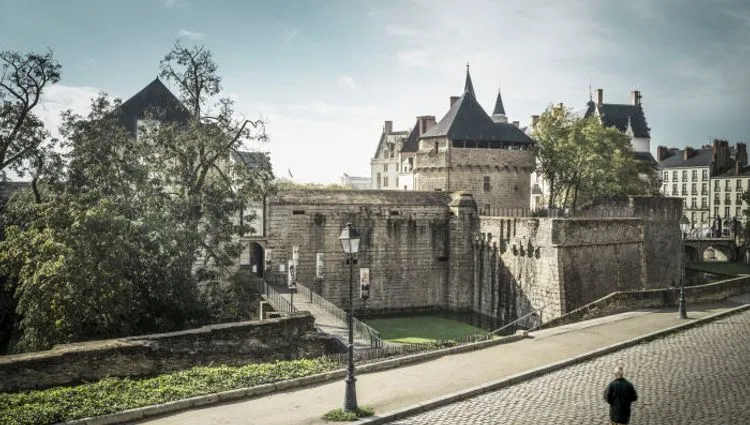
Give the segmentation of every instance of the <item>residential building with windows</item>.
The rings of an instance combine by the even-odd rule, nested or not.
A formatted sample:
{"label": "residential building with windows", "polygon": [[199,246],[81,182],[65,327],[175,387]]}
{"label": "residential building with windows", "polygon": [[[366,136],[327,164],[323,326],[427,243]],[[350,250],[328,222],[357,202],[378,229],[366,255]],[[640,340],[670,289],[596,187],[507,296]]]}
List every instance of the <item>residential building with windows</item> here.
{"label": "residential building with windows", "polygon": [[690,221],[692,228],[710,228],[713,218],[711,214],[712,196],[712,189],[710,179],[713,153],[711,148],[693,149],[687,147],[684,151],[675,149],[659,151],[660,159],[660,176],[662,184],[661,193],[666,196],[682,198],[684,214]]}
{"label": "residential building with windows", "polygon": [[685,214],[691,224],[692,229],[710,229],[717,217],[724,223],[737,219],[745,221],[743,211],[749,207],[742,199],[742,194],[750,188],[750,171],[747,167],[747,158],[746,145],[738,142],[735,148],[731,148],[726,140],[714,140],[712,145],[696,149],[688,147],[682,150],[667,148],[661,145],[657,150],[661,182],[661,193],[667,196],[682,197]]}
{"label": "residential building with windows", "polygon": [[435,116],[419,116],[411,131],[393,131],[393,121],[385,121],[382,134],[375,154],[371,161],[371,188],[378,190],[414,190],[413,170],[419,137],[436,124]]}

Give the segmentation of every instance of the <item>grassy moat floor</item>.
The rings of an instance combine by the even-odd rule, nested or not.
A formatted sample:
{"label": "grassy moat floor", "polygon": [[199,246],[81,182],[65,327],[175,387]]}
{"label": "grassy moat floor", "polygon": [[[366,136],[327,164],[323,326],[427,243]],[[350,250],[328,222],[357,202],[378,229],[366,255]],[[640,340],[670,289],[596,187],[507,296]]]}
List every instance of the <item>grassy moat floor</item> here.
{"label": "grassy moat floor", "polygon": [[438,315],[419,315],[415,316],[388,318],[376,318],[367,320],[367,324],[381,333],[381,338],[386,341],[400,343],[427,343],[442,340],[451,340],[486,333],[483,329],[475,327],[465,323]]}

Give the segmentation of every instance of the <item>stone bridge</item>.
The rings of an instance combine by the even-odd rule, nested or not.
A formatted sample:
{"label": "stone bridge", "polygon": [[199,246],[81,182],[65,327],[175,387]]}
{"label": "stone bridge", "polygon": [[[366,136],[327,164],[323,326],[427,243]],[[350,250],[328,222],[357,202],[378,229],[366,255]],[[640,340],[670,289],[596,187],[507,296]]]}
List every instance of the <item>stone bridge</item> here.
{"label": "stone bridge", "polygon": [[[734,237],[723,237],[719,238],[693,238],[684,240],[685,262],[702,262],[708,256],[716,255],[715,251],[719,251],[729,262],[737,260],[738,254],[738,245]],[[721,260],[721,258],[715,257],[716,260]]]}

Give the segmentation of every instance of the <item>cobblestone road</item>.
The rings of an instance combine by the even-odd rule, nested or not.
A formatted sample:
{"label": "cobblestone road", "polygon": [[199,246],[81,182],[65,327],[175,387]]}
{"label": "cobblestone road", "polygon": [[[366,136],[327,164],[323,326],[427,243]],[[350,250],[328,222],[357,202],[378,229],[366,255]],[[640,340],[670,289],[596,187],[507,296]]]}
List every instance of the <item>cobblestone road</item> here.
{"label": "cobblestone road", "polygon": [[608,424],[608,406],[602,399],[603,390],[612,377],[612,370],[616,364],[624,364],[626,377],[635,385],[640,400],[634,403],[631,424],[716,424],[721,425],[750,424],[750,312],[747,311],[657,340],[639,345],[540,377],[515,386],[446,406],[392,423],[393,425],[488,424]]}

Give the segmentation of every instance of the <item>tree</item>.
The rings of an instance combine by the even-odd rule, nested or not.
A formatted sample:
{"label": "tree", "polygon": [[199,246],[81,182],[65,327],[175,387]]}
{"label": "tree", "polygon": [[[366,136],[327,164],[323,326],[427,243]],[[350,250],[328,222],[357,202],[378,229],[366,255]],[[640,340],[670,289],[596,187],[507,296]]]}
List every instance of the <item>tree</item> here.
{"label": "tree", "polygon": [[228,267],[239,254],[240,247],[236,242],[236,235],[246,233],[249,220],[237,220],[249,200],[258,199],[273,190],[273,175],[269,162],[252,169],[243,164],[228,165],[230,154],[245,149],[248,142],[255,140],[263,141],[267,139],[264,122],[235,117],[232,100],[226,98],[217,100],[212,111],[209,102],[221,93],[221,79],[217,72],[218,68],[210,51],[203,46],[185,47],[178,41],[161,62],[161,76],[179,86],[182,100],[192,114],[186,126],[174,125],[161,126],[149,137],[143,137],[150,144],[146,162],[151,170],[161,170],[161,184],[169,198],[174,216],[181,220],[193,238],[192,242],[206,257],[207,262],[220,269]]}
{"label": "tree", "polygon": [[552,209],[555,205],[555,201],[559,195],[563,181],[572,172],[567,143],[568,139],[569,128],[573,120],[571,110],[549,106],[540,117],[533,131],[533,136],[536,142],[535,147],[535,153],[537,165],[537,170],[548,184],[549,189],[548,208]]}
{"label": "tree", "polygon": [[[213,114],[207,102],[220,91],[220,80],[209,51],[202,47],[187,49],[177,44],[162,64],[162,70],[184,87],[183,98],[192,113],[187,121],[145,128],[135,140],[119,126],[118,101],[101,94],[93,100],[91,112],[85,116],[64,112],[61,133],[69,152],[64,156],[65,166],[57,168],[56,174],[32,191],[15,196],[8,206],[6,237],[0,244],[0,274],[6,277],[3,290],[14,294],[21,332],[16,350],[35,350],[66,342],[174,330],[240,314],[248,302],[238,303],[236,296],[249,300],[243,279],[228,273],[240,251],[238,235],[249,227],[249,220],[238,219],[246,203],[273,190],[273,176],[267,156],[254,165],[229,162],[230,154],[244,148],[248,140],[265,139],[262,121],[236,119],[229,100],[219,100]],[[211,266],[193,271],[200,253],[204,253]],[[229,279],[230,284],[218,289],[214,284],[220,279]],[[200,289],[209,285],[212,291]]]}
{"label": "tree", "polygon": [[34,108],[38,105],[44,90],[48,85],[58,83],[61,75],[61,67],[54,58],[51,51],[44,54],[31,53],[23,54],[13,51],[1,51],[0,56],[0,175],[5,175],[8,169],[23,169],[23,162],[35,155],[37,160],[43,159],[44,153],[40,148],[48,137],[43,125],[33,113]]}
{"label": "tree", "polygon": [[541,115],[532,135],[536,141],[536,150],[537,170],[548,183],[550,192],[548,203],[550,209],[556,206],[575,209],[582,201],[589,201],[606,196],[646,194],[650,185],[639,178],[640,166],[634,156],[628,136],[615,128],[604,127],[595,117],[582,118],[576,117],[570,109],[559,106],[551,106]]}
{"label": "tree", "polygon": [[159,217],[150,216],[134,219],[112,200],[94,193],[81,195],[67,193],[45,194],[45,202],[34,202],[27,193],[14,197],[7,213],[14,224],[6,229],[5,239],[0,244],[0,271],[13,283],[22,334],[16,351],[47,349],[56,344],[95,338],[103,338],[148,332],[175,330],[205,318],[197,290],[190,276],[190,265],[173,233]]}

